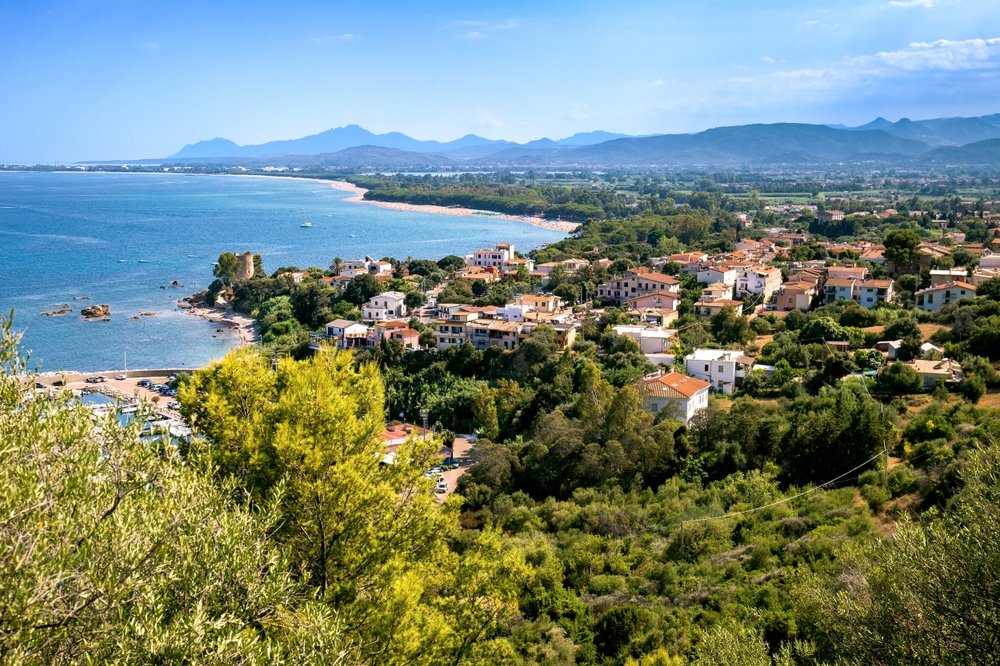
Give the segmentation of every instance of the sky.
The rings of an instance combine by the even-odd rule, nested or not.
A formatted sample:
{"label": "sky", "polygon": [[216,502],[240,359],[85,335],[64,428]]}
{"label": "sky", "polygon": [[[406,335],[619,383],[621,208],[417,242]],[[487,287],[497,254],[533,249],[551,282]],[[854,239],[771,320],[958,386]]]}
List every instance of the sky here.
{"label": "sky", "polygon": [[600,129],[631,134],[695,132],[717,126],[764,122],[802,122],[859,125],[880,116],[893,120],[1000,113],[1000,14],[995,0],[771,0],[767,2],[700,0],[442,2],[187,0],[0,0],[0,163],[24,164],[164,157],[197,140],[224,137],[242,145],[303,136],[354,123],[376,132],[400,131],[419,139],[451,140],[472,132],[489,138],[525,141]]}

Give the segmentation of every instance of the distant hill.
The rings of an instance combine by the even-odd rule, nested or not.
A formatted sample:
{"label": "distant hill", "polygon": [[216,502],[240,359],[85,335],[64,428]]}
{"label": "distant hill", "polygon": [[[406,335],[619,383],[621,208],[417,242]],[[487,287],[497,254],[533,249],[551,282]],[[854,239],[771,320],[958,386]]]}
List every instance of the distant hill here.
{"label": "distant hill", "polygon": [[874,130],[883,130],[895,136],[924,142],[932,146],[961,145],[1000,137],[1000,114],[967,118],[955,117],[913,121],[907,118],[903,118],[894,123],[880,117],[869,123],[852,129],[861,131]]}
{"label": "distant hill", "polygon": [[971,143],[957,147],[941,147],[927,153],[922,159],[928,162],[938,164],[981,165],[987,165],[1000,166],[1000,138]]}
{"label": "distant hill", "polygon": [[[914,121],[906,118],[893,122],[881,117],[858,127],[793,123],[756,124],[715,128],[692,134],[666,134],[636,137],[602,131],[580,133],[560,139],[544,138],[524,143],[489,139],[472,134],[447,142],[415,139],[399,132],[376,134],[355,124],[296,139],[241,146],[222,137],[190,144],[168,158],[166,162],[220,164],[310,166],[326,165],[401,168],[511,168],[580,167],[584,168],[698,166],[811,165],[874,162],[882,164],[913,165],[929,160],[935,163],[972,164],[997,164],[995,139],[1000,139],[1000,113],[972,118],[944,118]],[[935,150],[947,147],[957,148],[952,152]]]}
{"label": "distant hill", "polygon": [[777,164],[822,163],[880,158],[896,160],[917,155],[927,150],[927,144],[892,136],[882,131],[848,131],[817,125],[781,123],[717,128],[694,134],[672,135],[618,139],[594,145],[560,151],[554,157],[558,162],[569,165],[605,165],[640,166]]}
{"label": "distant hill", "polygon": [[167,159],[184,159],[213,158],[229,156],[236,156],[241,148],[237,144],[229,140],[221,138],[214,138],[214,139],[202,141],[184,146],[179,152]]}
{"label": "distant hill", "polygon": [[[240,146],[232,141],[218,138],[189,145],[165,159],[172,160],[275,157],[291,155],[316,155],[336,152],[349,148],[364,146],[384,147],[419,153],[438,153],[464,159],[481,157],[519,144],[509,141],[488,139],[472,134],[447,142],[428,140],[418,140],[398,132],[375,134],[357,125],[348,125],[297,139],[274,141],[261,144]],[[561,145],[577,146],[587,145],[625,136],[601,131],[577,134],[558,141],[543,139],[524,145],[539,148]]]}
{"label": "distant hill", "polygon": [[402,150],[388,147],[367,145],[347,148],[339,151],[314,155],[293,155],[282,158],[282,162],[292,167],[327,166],[361,168],[439,168],[454,167],[456,163],[443,155]]}

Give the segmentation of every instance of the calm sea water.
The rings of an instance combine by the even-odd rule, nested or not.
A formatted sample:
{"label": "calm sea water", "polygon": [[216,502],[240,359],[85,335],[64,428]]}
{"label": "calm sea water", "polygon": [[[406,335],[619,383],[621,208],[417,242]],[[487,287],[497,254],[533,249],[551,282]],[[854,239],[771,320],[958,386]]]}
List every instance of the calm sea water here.
{"label": "calm sea water", "polygon": [[[563,234],[508,220],[478,216],[462,217],[404,212],[344,201],[350,195],[322,183],[264,178],[159,174],[42,173],[0,172],[0,310],[15,310],[15,327],[23,332],[23,348],[31,352],[31,364],[44,371],[66,369],[89,371],[121,368],[126,361],[129,368],[195,367],[224,354],[234,341],[230,333],[218,333],[214,324],[176,310],[177,299],[205,288],[212,281],[212,263],[221,252],[251,250],[261,253],[268,273],[282,266],[329,266],[333,257],[392,256],[437,259],[507,240],[523,251],[561,238]],[[84,322],[78,313],[82,306],[103,303],[111,305],[112,322]],[[39,315],[68,302],[74,313],[58,318]],[[129,318],[144,312],[156,312],[154,317]],[[303,221],[312,222],[313,228],[301,228]],[[184,286],[170,287],[175,279]]]}

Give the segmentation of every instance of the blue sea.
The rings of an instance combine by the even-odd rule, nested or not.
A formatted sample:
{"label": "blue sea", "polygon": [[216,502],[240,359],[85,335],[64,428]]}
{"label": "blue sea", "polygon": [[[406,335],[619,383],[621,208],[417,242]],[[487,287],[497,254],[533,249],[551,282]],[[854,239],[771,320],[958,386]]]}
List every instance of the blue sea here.
{"label": "blue sea", "polygon": [[[72,370],[89,371],[130,368],[196,367],[221,356],[236,342],[230,332],[217,332],[216,325],[176,309],[177,299],[203,289],[212,281],[213,263],[221,252],[250,250],[262,254],[266,272],[284,266],[329,266],[334,257],[349,258],[394,256],[436,259],[505,241],[524,251],[563,238],[562,233],[496,217],[439,215],[398,211],[345,201],[351,195],[323,183],[272,178],[162,174],[0,172],[0,311],[15,310],[15,328],[23,333],[22,349],[31,352],[30,365],[42,371]],[[110,304],[111,322],[84,322],[78,311],[88,304]],[[66,303],[74,312],[62,317],[40,316]]]}

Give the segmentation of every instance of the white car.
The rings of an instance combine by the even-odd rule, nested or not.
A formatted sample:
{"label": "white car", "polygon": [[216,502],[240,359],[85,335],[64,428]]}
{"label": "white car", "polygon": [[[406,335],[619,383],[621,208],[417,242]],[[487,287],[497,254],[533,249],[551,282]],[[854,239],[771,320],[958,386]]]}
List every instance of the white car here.
{"label": "white car", "polygon": [[435,489],[435,493],[439,493],[438,494],[447,492],[448,488],[447,481],[441,480],[436,484]]}
{"label": "white car", "polygon": [[124,374],[119,374],[115,376],[115,379],[119,381],[127,379],[126,375]]}

